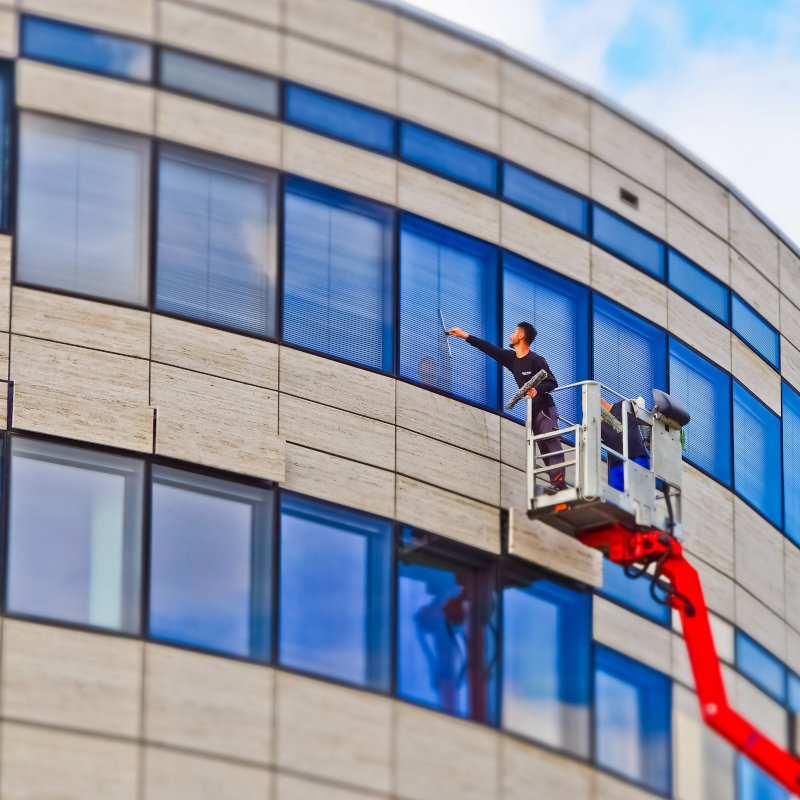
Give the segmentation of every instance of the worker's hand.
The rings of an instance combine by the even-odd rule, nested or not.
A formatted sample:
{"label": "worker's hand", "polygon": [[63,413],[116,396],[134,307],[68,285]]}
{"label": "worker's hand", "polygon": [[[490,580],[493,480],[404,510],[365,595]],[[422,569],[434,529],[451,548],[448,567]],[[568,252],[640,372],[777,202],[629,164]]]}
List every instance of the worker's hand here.
{"label": "worker's hand", "polygon": [[527,396],[532,398],[536,397],[538,393],[536,388],[533,388],[528,391]]}
{"label": "worker's hand", "polygon": [[450,329],[447,333],[450,335],[465,339],[468,338],[469,334],[460,328],[455,327]]}

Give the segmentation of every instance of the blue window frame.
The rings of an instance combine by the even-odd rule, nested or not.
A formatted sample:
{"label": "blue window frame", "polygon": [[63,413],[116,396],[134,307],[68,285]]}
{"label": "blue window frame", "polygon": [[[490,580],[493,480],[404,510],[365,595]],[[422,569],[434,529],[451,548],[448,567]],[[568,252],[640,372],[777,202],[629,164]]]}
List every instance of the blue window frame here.
{"label": "blue window frame", "polygon": [[377,369],[391,371],[393,364],[393,273],[394,213],[390,209],[308,181],[291,178],[286,185],[285,204],[283,337],[287,341]]}
{"label": "blue window frame", "polygon": [[660,279],[664,279],[665,267],[665,249],[663,243],[600,206],[593,205],[593,239],[599,244]]}
{"label": "blue window frame", "polygon": [[543,178],[508,163],[503,164],[503,194],[504,198],[536,214],[582,235],[587,234],[588,220],[588,202],[581,197]]}
{"label": "blue window frame", "polygon": [[671,681],[667,676],[607,648],[596,645],[595,658],[595,736],[596,758],[600,765],[623,775],[651,789],[668,795],[671,790]]}
{"label": "blue window frame", "polygon": [[796,544],[800,545],[800,395],[784,382],[782,386],[782,424],[783,448],[784,527],[786,533]]}
{"label": "blue window frame", "polygon": [[[502,338],[507,337],[521,321],[530,322],[538,332],[532,349],[545,358],[559,383],[565,385],[586,379],[589,374],[588,322],[589,292],[585,287],[537,266],[513,254],[503,253],[503,311]],[[562,418],[574,421],[579,418],[580,391],[556,394],[557,405]],[[509,370],[503,370],[503,398],[507,399],[517,392],[517,386]],[[526,412],[525,403],[519,403],[509,414],[520,421],[524,421]]]}
{"label": "blue window frame", "polygon": [[392,524],[359,512],[340,509],[318,502],[283,494],[281,505],[279,643],[279,661],[285,666],[384,691],[389,690],[391,671],[391,600]]}
{"label": "blue window frame", "polygon": [[736,294],[732,294],[731,305],[731,326],[733,331],[754,350],[766,360],[776,370],[780,370],[780,338],[778,332],[760,315],[740,298]]}
{"label": "blue window frame", "polygon": [[267,115],[277,115],[279,110],[279,83],[275,79],[246,70],[169,50],[162,50],[160,54],[160,66],[159,81],[162,86]]}
{"label": "blue window frame", "polygon": [[667,626],[671,625],[671,612],[670,608],[655,601],[650,592],[651,582],[645,578],[637,579],[628,578],[625,574],[623,567],[607,559],[603,559],[603,587],[600,593],[606,597],[638,611],[648,617],[659,623]]}
{"label": "blue window frame", "polygon": [[736,651],[736,665],[740,671],[777,700],[782,703],[786,702],[787,692],[787,673],[784,665],[764,648],[744,633],[737,630],[735,639]]}
{"label": "blue window frame", "polygon": [[734,379],[733,385],[734,479],[735,491],[780,529],[782,522],[781,449],[780,418]]}
{"label": "blue window frame", "polygon": [[295,85],[288,85],[286,89],[286,100],[285,111],[287,120],[296,124],[334,136],[368,148],[388,153],[394,152],[394,120],[391,116],[315,91]]}
{"label": "blue window frame", "polygon": [[737,755],[737,800],[789,800],[789,795],[787,791],[742,755]]}
{"label": "blue window frame", "polygon": [[143,81],[150,81],[152,77],[152,49],[149,45],[74,25],[36,17],[23,16],[22,21],[21,51],[25,57],[52,62],[74,68],[109,74],[114,76]]}
{"label": "blue window frame", "polygon": [[174,469],[153,466],[149,615],[149,632],[152,637],[261,660],[270,659],[273,495],[270,491]]}
{"label": "blue window frame", "polygon": [[400,252],[400,375],[484,405],[495,407],[497,400],[498,365],[484,354],[462,340],[451,341],[444,330],[457,326],[482,339],[497,342],[497,249],[487,243],[404,213],[401,217]]}
{"label": "blue window frame", "polygon": [[545,579],[510,573],[505,576],[503,594],[503,640],[502,727],[506,730],[583,757],[589,757],[590,733],[591,657],[592,598],[590,594],[577,592]]}
{"label": "blue window frame", "polygon": [[674,250],[668,249],[668,276],[670,286],[701,307],[721,322],[727,325],[730,319],[729,306],[730,292],[726,286],[701,268]]}
{"label": "blue window frame", "polygon": [[731,483],[731,456],[732,450],[731,433],[731,379],[726,373],[690,349],[670,337],[669,348],[670,384],[669,393],[686,405],[692,417],[686,429],[686,446],[685,457],[691,462],[727,485]]}

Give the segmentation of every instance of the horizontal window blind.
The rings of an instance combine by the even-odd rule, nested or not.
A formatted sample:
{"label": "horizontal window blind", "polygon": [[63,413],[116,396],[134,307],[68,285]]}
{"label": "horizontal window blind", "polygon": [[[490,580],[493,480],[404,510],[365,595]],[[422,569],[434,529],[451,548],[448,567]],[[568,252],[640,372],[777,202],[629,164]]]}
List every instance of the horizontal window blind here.
{"label": "horizontal window blind", "polygon": [[619,217],[594,204],[593,209],[593,237],[595,241],[662,280],[664,276],[664,247],[663,243]]}
{"label": "horizontal window blind", "polygon": [[725,324],[729,323],[729,288],[696,265],[673,250],[668,249],[668,266],[669,284],[681,293],[696,303],[721,322]]}
{"label": "horizontal window blind", "polygon": [[731,304],[731,326],[734,332],[766,360],[776,370],[780,369],[780,340],[778,332],[765,320],[738,296],[733,293]]}

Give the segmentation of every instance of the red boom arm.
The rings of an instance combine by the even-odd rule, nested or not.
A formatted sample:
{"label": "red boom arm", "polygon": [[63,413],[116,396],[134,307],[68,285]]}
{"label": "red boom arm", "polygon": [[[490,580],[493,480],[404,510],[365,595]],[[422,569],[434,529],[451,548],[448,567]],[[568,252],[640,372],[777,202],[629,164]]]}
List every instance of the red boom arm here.
{"label": "red boom arm", "polygon": [[729,706],[698,573],[684,558],[681,544],[662,532],[637,533],[617,526],[585,534],[579,538],[585,545],[602,550],[611,561],[624,566],[633,566],[644,561],[659,560],[661,573],[668,578],[674,591],[667,594],[670,603],[680,614],[702,715],[706,723],[740,752],[744,754],[792,794],[800,794],[800,761],[773,742]]}

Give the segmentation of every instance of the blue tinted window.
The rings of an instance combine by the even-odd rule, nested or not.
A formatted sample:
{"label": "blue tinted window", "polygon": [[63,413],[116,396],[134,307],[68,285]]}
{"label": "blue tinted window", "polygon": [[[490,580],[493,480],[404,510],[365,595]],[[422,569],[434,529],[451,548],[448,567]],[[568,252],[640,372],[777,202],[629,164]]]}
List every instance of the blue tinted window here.
{"label": "blue tinted window", "polygon": [[537,176],[506,163],[503,168],[503,197],[522,206],[538,215],[542,216],[574,231],[583,234],[587,233],[587,203],[584,199]]}
{"label": "blue tinted window", "polygon": [[493,157],[472,148],[408,123],[402,123],[400,145],[402,157],[408,160],[461,181],[477,186],[488,191],[495,192],[497,188],[497,160]]}
{"label": "blue tinted window", "polygon": [[11,86],[12,74],[10,65],[0,65],[0,229],[8,229],[8,223],[10,143],[11,97]]}
{"label": "blue tinted window", "polygon": [[787,702],[788,708],[790,711],[795,713],[800,712],[800,679],[796,674],[789,672],[788,677]]}
{"label": "blue tinted window", "polygon": [[595,728],[596,756],[599,764],[657,791],[668,794],[671,786],[671,681],[665,675],[604,647],[597,646],[595,661]]}
{"label": "blue tinted window", "polygon": [[734,472],[734,487],[737,493],[750,503],[777,527],[781,527],[781,451],[780,418],[737,382],[733,381]]}
{"label": "blue tinted window", "polygon": [[593,208],[593,238],[598,243],[659,278],[664,278],[664,245],[653,237],[595,204]]}
{"label": "blue tinted window", "polygon": [[279,105],[279,85],[277,80],[262,75],[188,55],[163,49],[161,53],[160,74],[160,84],[166,87],[194,94],[261,113],[274,115],[278,113]]}
{"label": "blue tinted window", "polygon": [[164,147],[159,160],[159,178],[156,307],[161,310],[263,335],[275,335],[276,231],[276,176],[268,171],[219,158]]}
{"label": "blue tinted window", "polygon": [[726,286],[690,261],[670,248],[668,255],[669,281],[670,285],[705,309],[720,321],[727,324],[729,320],[729,291]]}
{"label": "blue tinted window", "polygon": [[22,54],[27,57],[52,61],[71,67],[107,73],[112,75],[146,81],[150,81],[152,74],[152,51],[150,46],[110,35],[97,33],[87,29],[63,23],[36,18],[25,17],[22,21]]}
{"label": "blue tinted window", "polygon": [[284,495],[281,502],[279,656],[282,665],[381,690],[388,690],[390,678],[390,633],[392,528],[390,523],[359,513],[338,509],[319,503]]}
{"label": "blue tinted window", "polygon": [[784,525],[786,533],[796,544],[800,545],[800,395],[783,382],[782,389],[783,466],[784,515]]}
{"label": "blue tinted window", "polygon": [[737,295],[732,294],[732,315],[731,324],[732,330],[766,360],[774,369],[779,369],[779,333],[748,305],[741,300]]}
{"label": "blue tinted window", "polygon": [[670,394],[685,404],[691,415],[691,421],[685,429],[686,443],[685,458],[729,486],[731,481],[731,380],[723,371],[675,340],[670,338]]}
{"label": "blue tinted window", "polygon": [[495,406],[497,395],[497,364],[479,351],[462,340],[444,336],[445,328],[459,327],[480,338],[496,341],[497,312],[496,287],[497,249],[488,244],[409,215],[402,215],[400,244],[400,375],[485,405]]}
{"label": "blue tinted window", "polygon": [[623,567],[607,559],[603,559],[603,581],[602,594],[612,599],[637,610],[658,622],[669,626],[671,619],[671,612],[670,608],[655,601],[650,592],[651,581],[646,577],[631,579],[626,576]]}
{"label": "blue tinted window", "polygon": [[789,800],[789,795],[787,791],[753,764],[745,756],[737,755],[737,800]]}
{"label": "blue tinted window", "polygon": [[364,146],[387,152],[394,152],[394,121],[390,116],[323,94],[297,86],[288,86],[286,96],[286,120],[351,141]]}
{"label": "blue tinted window", "polygon": [[585,757],[589,757],[589,707],[591,670],[590,661],[592,606],[591,595],[578,593],[546,580],[528,580],[508,578],[503,593],[503,645],[502,726],[506,730]]}
{"label": "blue tinted window", "polygon": [[758,644],[740,631],[736,631],[736,664],[740,671],[781,702],[786,700],[786,671],[784,665]]}
{"label": "blue tinted window", "polygon": [[268,659],[270,655],[272,532],[272,495],[269,491],[167,468],[155,466],[153,470],[149,633],[154,637],[253,658]]}
{"label": "blue tinted window", "polygon": [[[392,290],[393,214],[391,210],[306,181],[290,180],[287,186],[285,203],[283,335],[285,340],[378,369],[391,371],[393,351],[392,339],[393,295]],[[313,337],[308,328],[313,324]]]}

